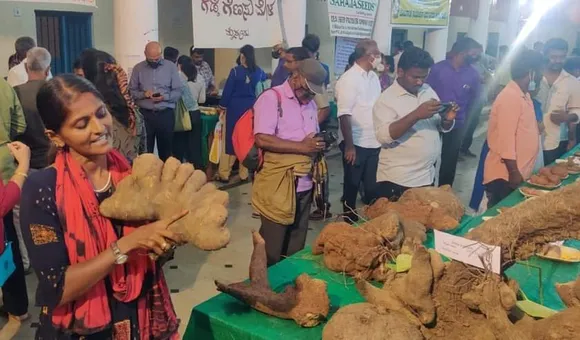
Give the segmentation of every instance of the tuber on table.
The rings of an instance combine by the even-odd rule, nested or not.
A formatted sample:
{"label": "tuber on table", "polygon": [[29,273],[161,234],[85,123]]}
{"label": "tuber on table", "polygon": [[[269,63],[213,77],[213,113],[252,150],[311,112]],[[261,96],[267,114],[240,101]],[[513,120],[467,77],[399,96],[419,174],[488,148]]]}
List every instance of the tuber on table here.
{"label": "tuber on table", "polygon": [[322,336],[322,340],[422,340],[424,338],[420,331],[418,326],[412,324],[402,315],[398,313],[385,310],[369,303],[358,303],[345,306],[339,309],[331,318],[324,328]]}
{"label": "tuber on table", "polygon": [[275,293],[271,288],[267,276],[267,264],[265,242],[261,235],[254,231],[252,235],[254,248],[251,258],[249,271],[250,275],[250,283],[242,282],[230,284],[215,281],[217,289],[249,305],[253,308],[263,313],[284,319],[292,319],[299,325],[303,327],[315,327],[328,316],[330,305],[326,282],[312,278],[306,274],[302,274],[296,279],[295,286],[288,286],[282,293]]}
{"label": "tuber on table", "polygon": [[396,211],[403,220],[412,220],[421,223],[427,227],[439,230],[450,230],[456,228],[464,214],[464,208],[461,202],[450,186],[446,185],[438,188],[432,187],[413,188],[408,190],[401,196],[397,202],[391,202],[385,198],[380,198],[372,205],[365,208],[365,213],[368,218],[373,219],[389,211]]}
{"label": "tuber on table", "polygon": [[562,284],[558,282],[555,286],[559,296],[567,307],[580,307],[580,275],[575,281]]}
{"label": "tuber on table", "polygon": [[203,250],[217,250],[226,246],[230,239],[230,233],[226,226],[228,212],[226,208],[229,200],[228,193],[219,190],[212,184],[207,182],[205,173],[194,169],[192,165],[188,163],[181,164],[176,158],[170,158],[164,163],[156,156],[152,154],[144,154],[134,159],[132,174],[124,178],[118,185],[113,195],[101,203],[100,210],[104,217],[125,221],[152,221],[167,218],[185,210],[190,211],[184,218],[170,226],[171,230],[181,233],[185,236],[186,241]]}

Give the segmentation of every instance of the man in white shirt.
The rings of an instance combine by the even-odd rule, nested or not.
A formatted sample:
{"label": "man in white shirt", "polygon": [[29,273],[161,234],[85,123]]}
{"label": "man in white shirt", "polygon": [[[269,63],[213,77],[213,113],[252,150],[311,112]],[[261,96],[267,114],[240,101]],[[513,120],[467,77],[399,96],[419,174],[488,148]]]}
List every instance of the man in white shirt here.
{"label": "man in white shirt", "polygon": [[548,60],[548,64],[544,73],[544,77],[541,83],[537,98],[542,103],[543,121],[545,127],[544,152],[544,164],[550,164],[560,157],[568,150],[576,145],[576,126],[579,122],[580,112],[580,83],[574,76],[563,70],[564,65],[568,51],[568,43],[562,39],[551,39],[544,45],[544,55]]}
{"label": "man in white shirt", "polygon": [[373,108],[373,118],[376,137],[382,145],[377,173],[377,185],[378,197],[384,197],[394,200],[398,199],[406,189],[433,185],[435,178],[435,164],[441,152],[441,143],[440,131],[445,133],[453,129],[456,108],[442,107],[438,97],[434,90],[424,82],[434,61],[428,52],[413,46],[402,54],[400,58],[396,82],[384,91]]}
{"label": "man in white shirt", "polygon": [[366,38],[358,43],[355,50],[356,60],[352,68],[342,75],[336,86],[336,94],[341,133],[344,139],[340,146],[343,153],[344,161],[343,208],[347,222],[357,222],[357,217],[355,213],[358,190],[362,182],[364,186],[366,199],[373,200],[376,183],[376,172],[380,145],[374,134],[372,111],[373,105],[379,97],[381,92],[380,80],[374,70],[382,66],[382,57],[376,42]]}
{"label": "man in white shirt", "polygon": [[[36,47],[36,43],[33,38],[29,37],[21,37],[16,40],[15,45],[16,52],[17,56],[22,56],[23,60],[17,65],[11,68],[8,73],[7,81],[10,86],[15,87],[24,84],[28,82],[28,74],[25,66],[27,61],[25,57],[29,50]],[[51,80],[52,76],[49,70],[49,74],[47,80]]]}

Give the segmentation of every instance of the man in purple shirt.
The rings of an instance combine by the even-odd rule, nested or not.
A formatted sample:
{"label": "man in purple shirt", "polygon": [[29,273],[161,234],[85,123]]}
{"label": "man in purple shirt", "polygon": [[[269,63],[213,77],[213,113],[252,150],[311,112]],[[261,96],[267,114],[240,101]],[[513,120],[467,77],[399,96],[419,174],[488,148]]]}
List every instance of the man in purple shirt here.
{"label": "man in purple shirt", "polygon": [[480,94],[481,84],[480,76],[472,64],[480,58],[482,49],[480,44],[471,38],[460,38],[453,46],[446,60],[440,62],[434,65],[426,81],[436,92],[442,103],[455,102],[460,108],[456,116],[454,129],[450,132],[443,135],[442,143],[441,163],[439,177],[439,185],[453,185],[459,153],[465,131],[468,113]]}
{"label": "man in purple shirt", "polygon": [[265,163],[255,178],[254,186],[259,187],[273,180],[269,176],[274,168],[287,167],[297,179],[295,189],[296,195],[294,221],[290,225],[272,220],[278,217],[277,212],[284,208],[275,205],[281,201],[277,195],[283,195],[274,188],[272,192],[254,191],[253,203],[257,200],[266,203],[260,213],[262,224],[259,233],[265,238],[268,265],[272,265],[304,248],[308,227],[309,214],[312,201],[313,180],[311,175],[300,176],[292,164],[282,164],[287,162],[283,159],[294,159],[296,155],[305,155],[307,159],[324,150],[325,144],[321,138],[314,135],[318,130],[317,107],[313,101],[315,95],[321,93],[326,73],[318,61],[310,58],[301,62],[299,66],[282,85],[273,88],[259,97],[254,106],[254,132],[256,145],[267,154],[274,154],[279,160],[277,164]]}

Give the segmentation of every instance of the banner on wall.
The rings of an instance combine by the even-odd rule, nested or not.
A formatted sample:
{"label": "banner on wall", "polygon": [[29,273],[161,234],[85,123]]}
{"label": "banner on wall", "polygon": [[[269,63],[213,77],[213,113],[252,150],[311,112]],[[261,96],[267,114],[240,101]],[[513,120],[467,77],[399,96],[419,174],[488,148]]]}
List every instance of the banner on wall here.
{"label": "banner on wall", "polygon": [[282,40],[282,36],[279,13],[279,8],[276,0],[193,0],[192,6],[193,10],[194,46],[201,48],[239,48],[247,44],[252,45],[257,48],[264,47],[271,47]]}
{"label": "banner on wall", "polygon": [[355,50],[356,46],[360,39],[340,37],[337,37],[336,40],[335,49],[334,72],[337,77],[343,74],[345,69],[348,64],[349,57]]}
{"label": "banner on wall", "polygon": [[360,39],[372,37],[373,29],[378,7],[379,0],[328,0],[328,9],[330,25],[330,36],[354,38]]}
{"label": "banner on wall", "polygon": [[96,0],[0,0],[0,2],[34,2],[38,3],[65,4],[72,4],[89,6],[96,7]]}
{"label": "banner on wall", "polygon": [[395,26],[410,26],[433,27],[447,27],[449,22],[450,4],[450,0],[393,0],[391,24]]}

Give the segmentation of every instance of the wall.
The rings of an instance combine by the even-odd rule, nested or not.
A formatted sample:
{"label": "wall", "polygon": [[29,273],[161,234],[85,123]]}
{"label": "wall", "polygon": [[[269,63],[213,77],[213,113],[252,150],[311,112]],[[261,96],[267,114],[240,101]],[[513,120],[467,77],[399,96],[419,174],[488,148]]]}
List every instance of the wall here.
{"label": "wall", "polygon": [[330,24],[328,18],[328,4],[324,1],[320,1],[308,0],[306,22],[308,31],[306,32],[318,35],[321,41],[321,45],[319,50],[320,56],[320,60],[325,63],[330,67],[330,74],[331,82],[334,81],[334,64],[335,42],[335,38],[330,35]]}
{"label": "wall", "polygon": [[[93,12],[93,43],[95,48],[101,49],[110,53],[114,53],[114,41],[113,4],[113,0],[97,0],[98,8],[78,5],[49,4],[45,3],[11,2],[0,2],[0,76],[3,77],[7,75],[7,61],[10,55],[14,53],[14,43],[17,38],[23,36],[30,36],[36,39],[36,23],[35,10],[51,10],[60,11]],[[21,14],[18,18],[14,16],[14,8],[19,9]]]}

